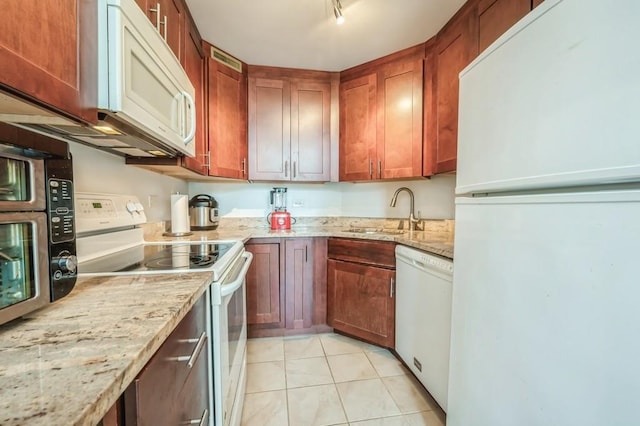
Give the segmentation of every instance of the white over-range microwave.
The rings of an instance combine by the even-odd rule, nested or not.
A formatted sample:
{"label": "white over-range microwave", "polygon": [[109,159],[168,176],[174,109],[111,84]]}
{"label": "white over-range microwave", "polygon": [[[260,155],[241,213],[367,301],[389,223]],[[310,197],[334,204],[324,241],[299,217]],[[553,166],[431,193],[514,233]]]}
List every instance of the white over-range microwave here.
{"label": "white over-range microwave", "polygon": [[194,98],[195,91],[181,65],[164,40],[134,0],[99,0],[98,27],[98,108],[122,123],[128,124],[173,147],[180,152],[189,156],[195,156],[195,144],[194,140],[196,121]]}
{"label": "white over-range microwave", "polygon": [[5,93],[0,92],[0,120],[60,139],[80,142],[118,154],[140,157],[195,155],[196,107],[194,103],[195,90],[184,70],[166,42],[134,0],[98,0],[94,3],[98,19],[97,31],[98,47],[97,51],[98,109],[97,125],[76,122],[43,110]]}

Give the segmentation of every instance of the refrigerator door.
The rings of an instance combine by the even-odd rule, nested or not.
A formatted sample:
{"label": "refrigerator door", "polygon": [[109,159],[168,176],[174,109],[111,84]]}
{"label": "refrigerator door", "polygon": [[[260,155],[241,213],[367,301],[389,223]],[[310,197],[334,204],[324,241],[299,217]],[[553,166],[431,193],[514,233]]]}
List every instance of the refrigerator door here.
{"label": "refrigerator door", "polygon": [[640,393],[640,283],[638,276],[638,254],[640,250],[640,190],[587,193],[457,199],[450,370],[447,426],[575,425],[588,426],[639,424],[638,397]]}
{"label": "refrigerator door", "polygon": [[640,39],[640,25],[636,22],[640,12],[640,2],[627,0],[612,2],[597,0],[547,0],[506,33],[461,73],[457,186],[457,194],[585,185],[640,180],[640,120],[636,117],[640,107],[640,52],[634,42]]}

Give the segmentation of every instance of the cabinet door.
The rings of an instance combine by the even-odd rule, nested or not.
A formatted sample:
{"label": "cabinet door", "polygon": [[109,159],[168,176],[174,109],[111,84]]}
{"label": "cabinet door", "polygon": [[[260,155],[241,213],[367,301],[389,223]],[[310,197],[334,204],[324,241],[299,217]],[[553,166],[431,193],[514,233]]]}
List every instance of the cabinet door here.
{"label": "cabinet door", "polygon": [[395,282],[395,271],[387,269],[329,259],[328,264],[328,324],[336,329],[385,347],[393,348],[395,339],[395,301],[393,295]]}
{"label": "cabinet door", "polygon": [[210,166],[209,175],[232,178],[246,178],[246,116],[247,112],[246,105],[247,89],[245,75],[236,71],[213,59],[208,56],[208,132],[209,156]]}
{"label": "cabinet door", "polygon": [[284,319],[283,300],[284,294],[281,290],[280,265],[280,245],[276,243],[269,243],[259,244],[251,243],[245,245],[245,249],[254,255],[253,261],[248,271],[246,280],[247,292],[247,324],[271,324],[284,328]]}
{"label": "cabinet door", "polygon": [[186,41],[184,36],[185,16],[182,4],[179,0],[136,0],[136,2],[145,13],[154,26],[166,41],[176,57],[184,64],[184,49]]}
{"label": "cabinet door", "polygon": [[478,43],[480,53],[484,50],[499,37],[531,10],[531,0],[482,0],[478,3],[479,33]]}
{"label": "cabinet door", "polygon": [[376,157],[376,110],[377,78],[376,73],[340,83],[340,132],[339,155],[339,181],[357,181],[373,179],[373,162]]}
{"label": "cabinet door", "polygon": [[425,177],[435,174],[437,151],[437,98],[435,89],[437,82],[437,59],[435,37],[425,43],[425,56],[423,70],[423,86],[424,90],[423,105],[423,168],[422,172]]}
{"label": "cabinet door", "polygon": [[0,21],[0,84],[48,106],[85,121],[96,122],[97,116],[95,107],[97,103],[97,57],[94,50],[97,42],[95,3],[84,0],[62,0],[53,2],[36,0],[5,0],[1,2],[2,14]]}
{"label": "cabinet door", "polygon": [[161,4],[161,16],[162,14],[160,29],[159,29],[164,38],[176,57],[182,63],[184,63],[184,52],[183,48],[184,44],[184,30],[185,16],[182,4],[180,0],[160,0]]}
{"label": "cabinet door", "polygon": [[299,181],[329,181],[331,177],[330,162],[331,137],[330,132],[331,94],[331,84],[300,80],[293,80],[291,84],[291,146],[292,180]]}
{"label": "cabinet door", "polygon": [[422,134],[423,64],[421,59],[387,66],[378,73],[377,130],[377,160],[374,166],[377,178],[382,179],[422,176]]}
{"label": "cabinet door", "polygon": [[184,69],[195,89],[195,97],[194,99],[196,111],[195,157],[184,157],[184,163],[186,167],[203,175],[207,174],[207,165],[206,161],[207,145],[206,133],[207,115],[207,109],[204,101],[206,92],[205,87],[206,82],[204,78],[205,68],[204,52],[202,51],[201,42],[194,25],[189,25],[186,32],[185,55]]}
{"label": "cabinet door", "polygon": [[477,55],[478,46],[477,37],[477,10],[474,6],[454,21],[450,21],[437,36],[437,73],[436,82],[437,104],[437,138],[436,167],[436,173],[452,171],[456,170],[458,116],[459,74]]}
{"label": "cabinet door", "polygon": [[313,239],[287,239],[285,243],[285,252],[286,264],[285,268],[286,308],[286,327],[289,329],[299,329],[311,327],[313,318],[313,275],[314,271],[313,262]]}
{"label": "cabinet door", "polygon": [[544,0],[532,0],[532,8],[534,8],[541,4]]}
{"label": "cabinet door", "polygon": [[249,102],[248,115],[249,139],[248,143],[249,155],[249,179],[258,180],[290,180],[290,146],[291,142],[290,133],[290,82],[285,80],[249,77]]}

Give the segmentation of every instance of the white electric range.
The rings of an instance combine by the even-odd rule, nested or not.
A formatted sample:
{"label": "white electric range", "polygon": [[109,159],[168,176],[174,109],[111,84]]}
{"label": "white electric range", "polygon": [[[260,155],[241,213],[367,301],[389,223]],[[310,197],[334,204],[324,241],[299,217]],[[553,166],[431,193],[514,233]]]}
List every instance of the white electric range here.
{"label": "white electric range", "polygon": [[209,412],[208,425],[240,425],[246,382],[246,344],[247,334],[245,277],[252,260],[252,254],[245,251],[241,241],[199,239],[150,242],[144,240],[141,225],[147,222],[143,206],[136,197],[111,194],[75,193],[78,265],[78,277],[125,275],[140,275],[197,272],[211,273],[211,284],[207,292],[207,327],[210,377],[209,382]]}

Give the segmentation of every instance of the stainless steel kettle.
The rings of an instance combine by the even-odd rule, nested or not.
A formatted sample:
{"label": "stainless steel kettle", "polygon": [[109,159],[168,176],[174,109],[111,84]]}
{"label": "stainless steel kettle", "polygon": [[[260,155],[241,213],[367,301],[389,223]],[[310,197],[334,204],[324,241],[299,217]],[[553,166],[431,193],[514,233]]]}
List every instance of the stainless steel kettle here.
{"label": "stainless steel kettle", "polygon": [[217,229],[219,223],[218,208],[218,204],[214,197],[204,194],[198,194],[191,198],[189,202],[189,208],[190,226],[191,230],[213,230]]}

